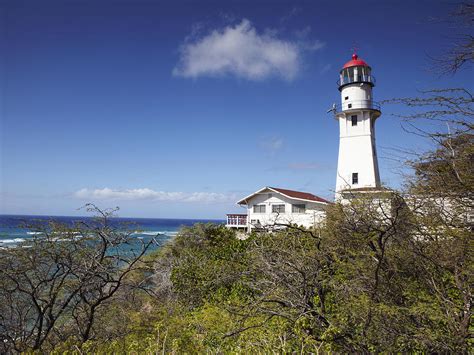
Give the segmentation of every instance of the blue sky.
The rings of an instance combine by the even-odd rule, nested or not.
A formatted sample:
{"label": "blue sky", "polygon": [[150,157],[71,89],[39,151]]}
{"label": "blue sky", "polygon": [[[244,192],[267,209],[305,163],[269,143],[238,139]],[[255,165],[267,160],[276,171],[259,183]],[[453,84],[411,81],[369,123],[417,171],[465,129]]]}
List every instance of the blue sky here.
{"label": "blue sky", "polygon": [[[274,186],[307,191],[331,199],[335,183],[338,147],[338,125],[325,110],[340,99],[336,84],[339,69],[350,59],[352,47],[356,44],[359,56],[370,64],[377,79],[374,95],[376,100],[417,95],[419,90],[443,87],[472,87],[473,71],[464,71],[452,77],[440,77],[430,70],[431,60],[447,49],[457,29],[443,19],[454,9],[454,1],[233,1],[82,0],[42,1],[4,0],[0,5],[0,169],[0,214],[25,214],[81,215],[77,208],[90,201],[102,207],[121,206],[120,216],[148,217],[223,218],[225,213],[242,211],[235,204],[236,200],[264,186]],[[396,147],[426,150],[426,142],[403,131],[398,118],[394,117],[403,108],[386,106],[377,122],[377,139],[382,180],[389,186],[400,186],[402,165],[394,159]]]}

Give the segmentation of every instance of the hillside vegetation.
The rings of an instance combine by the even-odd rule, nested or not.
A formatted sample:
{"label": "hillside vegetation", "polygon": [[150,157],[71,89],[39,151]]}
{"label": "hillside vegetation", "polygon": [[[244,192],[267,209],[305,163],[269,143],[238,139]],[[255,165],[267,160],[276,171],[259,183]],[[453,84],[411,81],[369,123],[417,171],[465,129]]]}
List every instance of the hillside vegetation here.
{"label": "hillside vegetation", "polygon": [[[54,225],[51,230],[70,236],[70,243],[56,243],[52,240],[39,240],[29,247],[3,251],[0,260],[0,345],[2,353],[29,352],[78,353],[290,353],[442,352],[465,353],[472,351],[473,251],[472,225],[466,212],[473,208],[473,136],[463,131],[455,137],[444,138],[436,148],[413,163],[415,173],[403,194],[393,191],[360,197],[345,205],[337,204],[330,206],[325,224],[309,230],[294,226],[280,232],[251,234],[247,240],[238,240],[233,232],[220,225],[202,224],[182,229],[178,236],[159,251],[146,255],[121,254],[119,246],[130,238],[107,225],[108,214],[101,214],[101,224],[71,228]],[[76,238],[78,231],[96,241]]]}
{"label": "hillside vegetation", "polygon": [[[131,234],[112,227],[109,220],[114,211],[101,211],[91,204],[88,208],[99,216],[90,226],[83,223],[72,226],[50,224],[25,247],[0,250],[0,353],[191,353],[412,353],[473,353],[473,304],[474,266],[473,260],[474,174],[473,95],[463,88],[427,90],[418,98],[401,98],[388,101],[413,108],[414,113],[402,118],[405,128],[432,141],[432,149],[424,154],[414,153],[408,164],[413,173],[404,180],[403,189],[356,195],[349,203],[329,205],[325,223],[309,230],[296,226],[274,233],[256,233],[243,240],[221,225],[199,224],[183,230],[158,252],[148,253],[150,243],[132,252],[129,245],[139,242]],[[474,6],[465,5],[460,15],[472,18]],[[472,37],[467,37],[468,52],[472,53]],[[457,64],[447,68],[454,72],[460,68]]]}

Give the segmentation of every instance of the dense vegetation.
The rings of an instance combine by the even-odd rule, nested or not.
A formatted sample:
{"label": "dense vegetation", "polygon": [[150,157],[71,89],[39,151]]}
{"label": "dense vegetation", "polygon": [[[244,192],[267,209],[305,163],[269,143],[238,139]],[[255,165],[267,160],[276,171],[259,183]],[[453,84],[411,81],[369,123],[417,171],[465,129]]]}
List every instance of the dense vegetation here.
{"label": "dense vegetation", "polygon": [[472,349],[473,253],[472,225],[466,212],[473,208],[473,136],[464,132],[444,140],[436,149],[413,162],[415,175],[407,184],[406,194],[388,190],[378,194],[360,195],[349,203],[331,205],[325,224],[309,230],[293,226],[284,231],[254,234],[243,241],[223,226],[208,224],[183,229],[175,239],[158,251],[148,256],[121,254],[116,247],[129,240],[105,223],[84,227],[80,232],[103,242],[92,242],[87,238],[76,238],[79,227],[53,226],[49,235],[58,237],[52,231],[71,234],[70,244],[38,239],[31,247],[3,251],[0,268],[0,327],[2,352],[40,351],[172,353],[363,352],[446,352],[467,353]]}
{"label": "dense vegetation", "polygon": [[[136,253],[130,252],[129,243],[136,243],[131,235],[111,227],[108,221],[111,213],[88,206],[101,217],[92,225],[65,226],[53,224],[42,228],[42,233],[28,247],[0,250],[0,353],[39,352],[66,353],[353,353],[389,352],[469,353],[473,351],[473,288],[474,280],[473,245],[474,175],[473,95],[465,89],[438,89],[423,93],[424,97],[390,100],[419,110],[403,119],[418,134],[432,139],[435,144],[432,150],[409,161],[413,173],[400,191],[387,190],[376,193],[356,195],[350,202],[329,206],[325,223],[308,230],[293,225],[280,232],[251,234],[245,241],[237,238],[234,232],[219,225],[196,225],[182,230],[176,238],[155,253],[146,254],[150,245],[143,244]],[[466,35],[441,63],[445,71],[454,73],[463,66],[472,64],[474,36]],[[455,15],[473,25],[474,5],[467,3]],[[442,126],[444,131],[426,131],[412,125],[422,119]]]}

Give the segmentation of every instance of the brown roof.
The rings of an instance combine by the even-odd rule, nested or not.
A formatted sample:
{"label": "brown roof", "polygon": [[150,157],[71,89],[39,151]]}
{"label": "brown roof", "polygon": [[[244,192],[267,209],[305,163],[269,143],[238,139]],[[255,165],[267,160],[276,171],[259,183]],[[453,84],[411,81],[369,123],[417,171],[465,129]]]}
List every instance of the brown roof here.
{"label": "brown roof", "polygon": [[278,188],[274,187],[269,187],[269,188],[279,192],[289,197],[293,197],[293,198],[309,200],[313,201],[326,203],[330,203],[330,202],[322,198],[307,192],[303,192],[285,189]]}
{"label": "brown roof", "polygon": [[303,200],[307,200],[327,204],[331,202],[310,193],[291,190],[271,187],[264,187],[256,192],[238,201],[237,204],[247,204],[247,201],[254,196],[261,193],[266,190],[274,191],[275,192],[280,193],[290,198],[298,199]]}

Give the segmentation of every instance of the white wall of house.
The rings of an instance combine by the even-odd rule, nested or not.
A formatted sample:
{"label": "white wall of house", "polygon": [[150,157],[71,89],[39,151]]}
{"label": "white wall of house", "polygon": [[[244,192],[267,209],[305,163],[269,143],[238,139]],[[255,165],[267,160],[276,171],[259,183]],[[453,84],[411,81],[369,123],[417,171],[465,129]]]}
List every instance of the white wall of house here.
{"label": "white wall of house", "polygon": [[[251,230],[258,223],[263,226],[271,226],[277,224],[296,224],[306,227],[310,227],[321,222],[325,216],[325,208],[326,204],[289,198],[281,194],[267,190],[256,195],[248,200],[247,208],[249,227]],[[284,205],[284,212],[273,212],[273,205]],[[294,212],[293,205],[299,206],[304,205],[304,212]],[[254,206],[264,206],[265,212],[254,212]],[[257,207],[257,210],[262,210],[262,207]]]}

